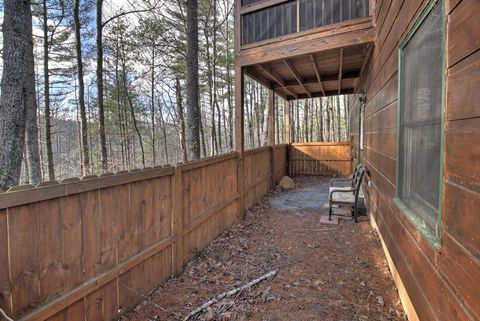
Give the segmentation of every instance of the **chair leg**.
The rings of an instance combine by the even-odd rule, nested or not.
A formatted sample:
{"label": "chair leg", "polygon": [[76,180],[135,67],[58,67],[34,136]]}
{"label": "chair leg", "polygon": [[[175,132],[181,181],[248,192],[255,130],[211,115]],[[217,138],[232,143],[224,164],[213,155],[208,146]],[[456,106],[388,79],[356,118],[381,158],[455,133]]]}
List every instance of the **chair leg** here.
{"label": "chair leg", "polygon": [[332,203],[330,200],[329,205],[329,221],[331,221],[332,211]]}

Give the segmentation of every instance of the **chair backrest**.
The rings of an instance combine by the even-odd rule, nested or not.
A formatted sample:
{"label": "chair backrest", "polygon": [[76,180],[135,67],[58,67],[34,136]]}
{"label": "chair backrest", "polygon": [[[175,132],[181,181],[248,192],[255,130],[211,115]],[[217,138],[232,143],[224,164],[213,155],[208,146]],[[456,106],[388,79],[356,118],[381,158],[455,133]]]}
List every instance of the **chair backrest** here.
{"label": "chair backrest", "polygon": [[364,165],[359,163],[355,168],[354,175],[352,181],[352,188],[356,189],[355,188],[360,175],[362,168],[364,169]]}
{"label": "chair backrest", "polygon": [[366,172],[366,170],[364,166],[363,166],[359,169],[358,173],[358,177],[356,181],[354,186],[355,194],[355,202],[357,201],[359,193],[361,188],[362,180]]}

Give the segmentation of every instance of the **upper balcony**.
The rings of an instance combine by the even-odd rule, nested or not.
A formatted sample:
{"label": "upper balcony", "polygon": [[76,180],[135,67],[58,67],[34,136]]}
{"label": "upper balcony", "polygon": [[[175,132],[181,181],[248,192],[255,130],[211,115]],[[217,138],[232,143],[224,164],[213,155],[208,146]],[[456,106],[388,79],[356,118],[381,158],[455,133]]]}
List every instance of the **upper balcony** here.
{"label": "upper balcony", "polygon": [[373,46],[375,35],[371,14],[374,0],[236,0],[236,21],[235,25],[236,41],[236,66],[242,68],[246,74],[267,86],[286,99],[294,99],[350,93],[354,91],[363,67]]}

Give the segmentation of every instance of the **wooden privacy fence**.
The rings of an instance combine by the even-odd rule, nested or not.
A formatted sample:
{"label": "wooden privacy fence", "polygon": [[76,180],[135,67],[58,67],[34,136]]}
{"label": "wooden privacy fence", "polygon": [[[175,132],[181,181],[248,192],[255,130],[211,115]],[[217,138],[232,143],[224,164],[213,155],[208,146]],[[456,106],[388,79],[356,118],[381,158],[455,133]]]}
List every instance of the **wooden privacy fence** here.
{"label": "wooden privacy fence", "polygon": [[344,176],[348,175],[352,172],[353,162],[351,151],[351,144],[338,142],[339,143],[297,143],[289,145],[289,153],[288,157],[289,165],[289,175],[313,175]]}
{"label": "wooden privacy fence", "polygon": [[[46,183],[34,188],[30,186],[18,187],[0,195],[0,307],[11,316],[25,320],[114,320],[135,306],[153,289],[160,285],[173,274],[178,274],[197,248],[203,248],[234,221],[242,217],[240,200],[244,200],[247,208],[260,199],[269,189],[274,180],[285,174],[287,149],[284,144],[245,152],[242,173],[239,153],[235,153],[171,167],[148,169],[87,178],[66,180],[59,183]],[[244,174],[244,186],[239,185],[239,174]]]}

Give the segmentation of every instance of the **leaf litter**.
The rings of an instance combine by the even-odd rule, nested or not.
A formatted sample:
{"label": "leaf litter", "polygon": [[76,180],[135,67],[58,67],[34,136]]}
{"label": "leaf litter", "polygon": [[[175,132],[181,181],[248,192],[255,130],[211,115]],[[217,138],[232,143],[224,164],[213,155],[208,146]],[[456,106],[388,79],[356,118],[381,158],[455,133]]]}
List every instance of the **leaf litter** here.
{"label": "leaf litter", "polygon": [[[326,209],[301,209],[302,215],[298,215],[298,210],[286,210],[273,207],[265,198],[247,212],[246,219],[225,231],[204,250],[197,249],[181,275],[167,281],[121,320],[137,320],[158,321],[162,320],[181,321],[197,308],[220,294],[242,286],[272,270],[278,270],[277,276],[262,281],[249,288],[219,300],[193,316],[188,320],[213,321],[241,321],[245,320],[262,321],[300,320],[337,321],[378,320],[407,320],[386,262],[378,237],[366,220],[356,224],[344,220],[336,227],[320,225],[319,219]],[[300,188],[319,184],[328,186],[328,179],[315,177],[295,179]],[[293,191],[286,192],[276,190],[269,198],[282,197],[292,199]]]}

